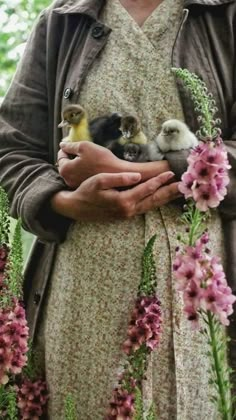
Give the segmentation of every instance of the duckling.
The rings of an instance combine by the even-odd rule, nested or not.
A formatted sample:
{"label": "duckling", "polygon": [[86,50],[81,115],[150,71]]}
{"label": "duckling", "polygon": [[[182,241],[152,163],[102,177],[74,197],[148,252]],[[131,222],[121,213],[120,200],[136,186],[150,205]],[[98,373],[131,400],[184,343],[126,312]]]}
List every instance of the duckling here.
{"label": "duckling", "polygon": [[122,134],[120,129],[121,121],[121,115],[118,113],[113,113],[105,115],[92,119],[89,123],[89,127],[90,133],[92,137],[93,142],[99,145],[106,147],[112,142],[120,138]]}
{"label": "duckling", "polygon": [[139,118],[131,114],[125,114],[121,119],[121,124],[120,129],[122,133],[122,137],[118,140],[121,145],[124,145],[128,143],[141,144],[147,144],[147,138],[141,129],[141,124]]}
{"label": "duckling", "polygon": [[176,151],[193,148],[198,145],[198,140],[196,136],[190,130],[187,125],[183,122],[179,120],[175,119],[166,120],[162,125],[161,131],[157,137],[151,142],[147,144],[137,144],[135,145],[131,143],[125,145],[124,158],[129,161],[135,162],[156,161],[162,160],[164,157],[164,153],[171,151]]}
{"label": "duckling", "polygon": [[89,128],[89,125],[86,112],[83,107],[77,104],[72,104],[65,107],[62,112],[62,120],[58,126],[61,128],[66,126],[70,128],[68,136],[64,137],[63,141],[77,142],[80,141],[92,141],[92,139]]}
{"label": "duckling", "polygon": [[135,116],[131,114],[126,114],[122,116],[120,113],[112,113],[100,117],[94,118],[89,124],[90,132],[94,143],[101,145],[108,148],[110,150],[120,159],[126,159],[124,156],[125,151],[124,146],[130,144],[147,144],[147,138],[141,130],[141,125],[139,119]]}
{"label": "duckling", "polygon": [[161,160],[165,157],[164,156],[158,148],[156,144],[157,143],[151,142],[147,144],[140,144],[128,143],[124,145],[123,156],[124,159],[131,162],[140,162],[157,161]]}

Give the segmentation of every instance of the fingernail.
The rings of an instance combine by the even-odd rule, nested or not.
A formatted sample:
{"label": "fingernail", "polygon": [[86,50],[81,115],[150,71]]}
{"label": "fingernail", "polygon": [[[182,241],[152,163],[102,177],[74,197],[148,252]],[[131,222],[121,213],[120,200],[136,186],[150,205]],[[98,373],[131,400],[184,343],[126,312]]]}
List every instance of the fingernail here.
{"label": "fingernail", "polygon": [[167,179],[173,178],[175,175],[173,172],[168,172],[167,177],[166,175]]}
{"label": "fingernail", "polygon": [[59,145],[61,148],[65,146],[67,143],[68,142],[63,142],[62,140],[59,144]]}

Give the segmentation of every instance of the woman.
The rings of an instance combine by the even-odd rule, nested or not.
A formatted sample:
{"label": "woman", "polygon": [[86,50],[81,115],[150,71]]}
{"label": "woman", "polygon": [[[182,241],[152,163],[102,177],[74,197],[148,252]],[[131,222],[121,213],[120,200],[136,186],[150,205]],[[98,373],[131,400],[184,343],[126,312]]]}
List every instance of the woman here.
{"label": "woman", "polygon": [[[144,402],[154,401],[157,419],[216,419],[215,407],[209,402],[208,363],[202,338],[190,331],[182,313],[182,303],[175,289],[171,273],[171,261],[176,244],[176,233],[182,230],[176,221],[181,213],[179,205],[173,201],[178,197],[178,185],[171,176],[179,177],[186,167],[186,153],[170,153],[162,162],[132,164],[118,160],[107,150],[89,143],[63,145],[56,158],[62,133],[57,129],[61,111],[67,103],[79,103],[87,109],[90,118],[113,111],[138,113],[145,133],[151,141],[164,120],[172,117],[186,120],[193,131],[197,128],[196,117],[191,101],[180,86],[178,91],[171,69],[172,65],[185,67],[201,76],[216,99],[222,121],[223,136],[226,141],[233,170],[231,186],[235,181],[234,174],[235,162],[234,131],[236,90],[232,78],[234,67],[234,21],[236,17],[236,2],[227,0],[210,1],[152,0],[80,0],[70,2],[58,1],[42,14],[27,46],[25,54],[1,110],[1,157],[0,182],[6,188],[11,199],[12,215],[21,217],[25,228],[35,233],[43,241],[55,243],[64,240],[57,248],[53,268],[47,269],[50,260],[36,271],[37,280],[45,282],[39,292],[37,283],[33,284],[29,302],[29,314],[32,309],[33,296],[38,309],[41,302],[42,316],[38,327],[37,348],[43,355],[50,394],[49,417],[57,420],[64,419],[63,404],[68,391],[74,396],[77,406],[78,418],[82,420],[103,419],[123,358],[121,348],[140,277],[142,252],[146,241],[156,232],[158,236],[155,252],[158,275],[158,293],[164,310],[164,329],[161,346],[153,355],[143,387]],[[221,209],[222,215],[229,220],[226,229],[234,236],[235,194],[232,187]],[[222,253],[222,236],[219,215],[215,213],[210,228],[215,252]],[[47,245],[47,257],[54,254],[55,245]],[[113,187],[137,185],[130,189],[119,192]],[[234,255],[234,247],[230,246],[228,256],[231,263]],[[46,298],[42,303],[42,293],[48,278]],[[67,158],[70,153],[78,157],[72,161]],[[57,157],[59,174],[53,165]],[[232,276],[235,267],[230,263]]]}

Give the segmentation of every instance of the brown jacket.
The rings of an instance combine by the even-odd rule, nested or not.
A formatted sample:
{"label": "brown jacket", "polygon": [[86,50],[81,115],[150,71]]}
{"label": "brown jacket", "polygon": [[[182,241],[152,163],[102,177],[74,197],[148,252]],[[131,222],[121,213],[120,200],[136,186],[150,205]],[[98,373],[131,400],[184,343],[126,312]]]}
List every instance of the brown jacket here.
{"label": "brown jacket", "polygon": [[[34,251],[34,261],[36,265],[30,265],[26,273],[26,294],[28,298],[28,310],[33,333],[35,326],[35,322],[50,273],[57,243],[64,239],[69,225],[71,221],[52,212],[48,204],[49,198],[56,192],[66,187],[54,166],[61,134],[57,126],[60,119],[61,108],[66,104],[78,101],[81,85],[91,65],[105,45],[111,30],[98,21],[98,14],[105,0],[58,0],[42,13],[26,47],[23,59],[19,65],[14,79],[2,105],[0,116],[0,184],[7,190],[11,203],[11,212],[14,217],[21,217],[24,228],[34,233],[40,239]],[[185,67],[199,75],[206,83],[216,100],[222,122],[223,137],[227,146],[232,167],[231,174],[231,186],[227,197],[220,208],[227,237],[227,264],[228,280],[236,292],[236,246],[235,242],[236,234],[236,73],[235,65],[236,55],[235,45],[236,39],[236,0],[185,0],[182,21],[173,49],[172,61],[174,67]],[[197,125],[191,100],[179,83],[180,94],[187,123],[195,132]],[[186,153],[169,153],[168,159],[173,170],[179,177],[186,167]]]}

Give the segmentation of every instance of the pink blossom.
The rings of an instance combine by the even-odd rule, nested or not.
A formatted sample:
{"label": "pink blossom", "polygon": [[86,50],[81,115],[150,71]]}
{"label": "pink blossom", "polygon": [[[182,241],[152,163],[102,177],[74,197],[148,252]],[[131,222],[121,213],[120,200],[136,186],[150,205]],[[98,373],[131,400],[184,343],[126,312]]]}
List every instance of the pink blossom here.
{"label": "pink blossom", "polygon": [[39,380],[32,382],[26,378],[20,386],[16,387],[17,391],[17,401],[18,399],[17,405],[20,410],[21,420],[38,420],[43,414],[45,410],[46,404],[49,396],[48,395],[46,384],[43,380]]}
{"label": "pink blossom", "polygon": [[185,288],[183,296],[184,296],[184,301],[187,303],[187,307],[189,304],[195,311],[196,312],[200,305],[201,300],[202,296],[202,289],[200,286],[200,282],[199,284],[193,280],[190,280],[186,288]]}
{"label": "pink blossom", "polygon": [[193,330],[199,329],[199,313],[196,311],[197,310],[190,305],[188,305],[184,307],[184,312],[186,315],[187,319],[191,322],[191,326]]}
{"label": "pink blossom", "polygon": [[192,189],[195,179],[193,175],[189,172],[185,172],[182,176],[181,180],[183,181],[179,184],[179,190],[185,197],[185,199],[192,197]]}
{"label": "pink blossom", "polygon": [[218,170],[218,169],[215,165],[211,165],[206,162],[203,160],[198,160],[192,165],[191,170],[191,174],[194,179],[195,180],[199,183],[208,183],[209,179],[212,179],[216,174]]}
{"label": "pink blossom", "polygon": [[196,203],[196,207],[201,211],[205,212],[206,211],[210,208],[216,208],[224,197],[221,196],[218,192],[216,185],[208,183],[205,184],[203,183],[195,186],[192,196]]}
{"label": "pink blossom", "polygon": [[195,328],[198,323],[198,314],[201,310],[210,311],[216,315],[222,324],[229,325],[228,317],[233,311],[232,305],[236,301],[236,297],[232,293],[232,289],[228,287],[223,268],[218,257],[212,256],[205,252],[204,247],[209,240],[208,233],[204,233],[201,238],[197,240],[195,247],[185,246],[182,252],[178,251],[174,263],[174,275],[177,281],[177,288],[183,292],[184,310],[188,319],[194,323]]}
{"label": "pink blossom", "polygon": [[127,334],[127,338],[123,345],[123,351],[128,355],[138,350],[143,343],[148,348],[152,350],[159,344],[160,339],[162,318],[161,317],[160,302],[155,296],[149,297],[142,296],[137,298],[136,302],[135,307],[131,315],[131,319],[129,323]]}
{"label": "pink blossom", "polygon": [[115,388],[113,391],[113,396],[111,402],[110,400],[110,405],[108,413],[106,420],[128,420],[132,419],[135,411],[134,406],[134,402],[135,398],[133,393],[128,393],[128,391],[121,388]]}
{"label": "pink blossom", "polygon": [[229,181],[228,171],[230,167],[227,156],[227,151],[222,141],[219,137],[215,142],[200,143],[196,148],[191,151],[187,160],[189,164],[187,172],[183,174],[179,188],[180,192],[183,193],[186,199],[193,198],[196,203],[196,206],[199,210],[204,212],[211,208],[217,207],[224,198],[227,192],[226,187],[228,185]]}
{"label": "pink blossom", "polygon": [[[193,251],[193,247],[186,247],[186,254],[179,254],[177,255],[173,265],[174,275],[178,282],[178,290],[185,290],[191,280],[194,280],[199,283],[202,281],[203,275],[201,267],[199,263],[199,260],[195,258],[195,255]],[[187,254],[191,252],[190,251],[194,254],[191,256]],[[199,252],[196,248],[195,252],[197,253]]]}
{"label": "pink blossom", "polygon": [[0,310],[0,383],[4,382],[10,373],[17,374],[21,372],[27,361],[27,357],[26,354],[28,350],[28,345],[27,343],[29,334],[29,330],[26,324],[25,311],[19,302],[15,300],[12,308],[5,308]]}

